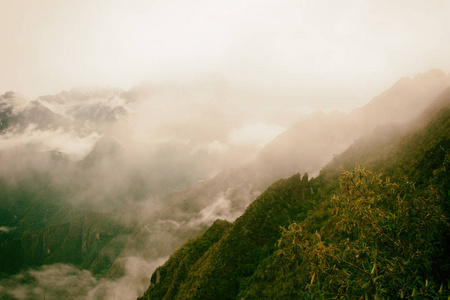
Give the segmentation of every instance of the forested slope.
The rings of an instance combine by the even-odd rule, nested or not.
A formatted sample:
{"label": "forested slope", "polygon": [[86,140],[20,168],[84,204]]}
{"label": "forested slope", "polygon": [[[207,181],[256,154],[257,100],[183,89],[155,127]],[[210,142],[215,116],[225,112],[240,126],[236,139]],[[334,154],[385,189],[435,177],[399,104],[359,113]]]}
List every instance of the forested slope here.
{"label": "forested slope", "polygon": [[[449,201],[450,91],[446,90],[417,120],[407,126],[386,125],[369,136],[359,139],[346,151],[321,170],[319,177],[309,180],[306,174],[301,180],[299,175],[276,182],[250,205],[242,216],[197,260],[190,260],[182,265],[188,276],[177,277],[170,273],[185,252],[195,251],[195,243],[187,243],[154,273],[149,289],[140,299],[331,299],[358,299],[362,297],[389,299],[418,297],[423,298],[445,298],[449,296],[450,261],[447,255],[449,251]],[[177,286],[177,291],[169,290],[166,280],[173,286]],[[154,280],[158,274],[164,274],[159,280]]]}

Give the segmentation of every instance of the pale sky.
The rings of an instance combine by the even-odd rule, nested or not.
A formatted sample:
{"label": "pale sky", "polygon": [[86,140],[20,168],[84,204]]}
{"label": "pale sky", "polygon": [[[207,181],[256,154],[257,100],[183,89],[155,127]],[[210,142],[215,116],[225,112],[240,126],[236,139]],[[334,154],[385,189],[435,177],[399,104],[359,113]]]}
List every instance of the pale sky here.
{"label": "pale sky", "polygon": [[221,78],[232,84],[249,87],[277,97],[284,97],[299,101],[322,103],[326,106],[350,106],[366,102],[405,75],[410,77],[435,67],[450,73],[450,1],[440,0],[358,1],[222,0],[152,0],[0,0],[0,93],[12,90],[33,98],[45,94],[52,94],[79,86],[107,86],[127,89],[144,81],[170,81],[193,82],[210,77]]}

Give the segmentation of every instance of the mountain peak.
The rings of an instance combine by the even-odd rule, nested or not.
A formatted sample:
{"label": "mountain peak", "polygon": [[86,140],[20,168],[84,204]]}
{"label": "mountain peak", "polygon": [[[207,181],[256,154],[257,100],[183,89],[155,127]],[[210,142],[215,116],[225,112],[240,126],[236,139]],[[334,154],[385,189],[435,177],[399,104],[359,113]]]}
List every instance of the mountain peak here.
{"label": "mountain peak", "polygon": [[440,78],[442,78],[448,76],[443,70],[439,69],[430,69],[429,71],[422,73],[417,74],[413,79],[416,80],[434,80]]}

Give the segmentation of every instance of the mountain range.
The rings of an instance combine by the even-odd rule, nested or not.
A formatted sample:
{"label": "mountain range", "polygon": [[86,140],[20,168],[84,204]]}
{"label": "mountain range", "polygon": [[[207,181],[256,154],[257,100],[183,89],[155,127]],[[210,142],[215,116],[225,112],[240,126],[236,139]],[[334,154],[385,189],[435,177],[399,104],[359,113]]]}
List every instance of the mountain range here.
{"label": "mountain range", "polygon": [[[322,233],[328,230],[329,201],[339,189],[339,174],[360,164],[399,180],[405,176],[414,179],[423,190],[428,189],[433,174],[439,173],[448,151],[448,91],[435,100],[450,83],[450,76],[437,69],[411,78],[403,78],[364,106],[349,113],[334,112],[328,113],[318,112],[299,117],[298,121],[265,145],[253,159],[240,158],[230,165],[237,153],[251,153],[242,146],[224,146],[224,140],[197,135],[198,124],[188,122],[185,127],[188,140],[162,140],[144,127],[139,127],[140,135],[130,137],[129,129],[147,119],[137,113],[142,97],[155,94],[167,98],[167,92],[155,92],[155,88],[137,87],[129,91],[111,90],[75,90],[28,101],[16,93],[8,92],[0,97],[0,127],[2,138],[0,181],[1,189],[0,198],[0,261],[2,277],[0,295],[14,299],[18,286],[14,276],[28,269],[63,263],[88,270],[97,278],[95,287],[85,295],[72,295],[72,298],[163,298],[289,298],[298,287],[293,282],[295,268],[279,259],[280,248],[274,246],[282,237],[280,230],[295,222]],[[195,104],[206,112],[200,116],[209,121],[208,113],[216,114],[215,110],[201,101]],[[433,184],[445,191],[445,176],[440,174]],[[169,121],[155,115],[149,124],[154,127]],[[178,133],[181,127],[158,127],[168,134]],[[219,122],[231,116],[237,121],[242,117],[225,110]],[[290,269],[272,276],[263,275],[277,267]],[[154,272],[147,292],[148,277],[172,252],[171,258]],[[71,148],[77,152],[66,151],[64,145],[75,141]],[[211,150],[212,145],[232,150]],[[161,104],[151,102],[151,112]],[[443,276],[432,277],[436,285]],[[30,290],[28,297],[41,297]]]}

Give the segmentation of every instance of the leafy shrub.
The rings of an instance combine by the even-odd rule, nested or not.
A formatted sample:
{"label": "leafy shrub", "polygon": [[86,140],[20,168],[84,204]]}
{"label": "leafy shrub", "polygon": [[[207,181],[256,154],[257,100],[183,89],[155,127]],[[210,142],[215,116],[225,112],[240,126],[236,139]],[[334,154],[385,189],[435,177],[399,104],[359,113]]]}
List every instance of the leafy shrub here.
{"label": "leafy shrub", "polygon": [[324,239],[319,232],[312,233],[305,230],[305,224],[292,223],[288,228],[282,228],[282,236],[279,242],[279,254],[290,260],[294,260],[305,274],[301,280],[305,281],[305,295],[314,298],[337,299],[358,299],[363,298],[386,299],[418,297],[428,299],[435,299],[441,297],[448,297],[448,283],[439,282],[434,269],[436,259],[442,255],[443,233],[448,230],[449,225],[441,207],[441,199],[431,184],[424,193],[416,191],[414,184],[409,182],[393,183],[387,177],[384,181],[379,174],[375,174],[358,166],[353,172],[344,172],[340,178],[340,194],[331,199],[331,217],[322,232],[328,233]]}

